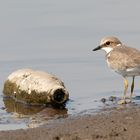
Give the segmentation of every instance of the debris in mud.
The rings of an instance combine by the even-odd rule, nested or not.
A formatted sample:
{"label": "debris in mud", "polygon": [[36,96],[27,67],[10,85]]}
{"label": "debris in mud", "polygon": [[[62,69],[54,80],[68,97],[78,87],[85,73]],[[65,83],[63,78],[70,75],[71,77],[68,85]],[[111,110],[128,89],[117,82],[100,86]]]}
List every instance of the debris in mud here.
{"label": "debris in mud", "polygon": [[117,100],[117,97],[113,96],[110,96],[109,99],[109,101],[113,101],[112,102]]}
{"label": "debris in mud", "polygon": [[47,104],[51,104],[57,106],[64,104],[65,104],[68,99],[69,95],[69,94],[65,87],[63,82],[60,79],[53,75],[49,74],[45,72],[40,71],[36,71],[29,69],[20,69],[22,70],[18,70],[9,75],[8,79],[5,82],[3,91],[5,96],[11,97],[18,101],[29,104],[34,105]]}
{"label": "debris in mud", "polygon": [[134,99],[136,100],[140,100],[140,96],[135,96]]}
{"label": "debris in mud", "polygon": [[137,96],[133,97],[133,101],[130,101],[132,100],[128,97],[127,96],[124,103],[124,100],[119,97],[113,96],[111,96],[107,98],[103,98],[100,100],[103,104],[108,105],[112,105],[110,104],[117,105],[123,105],[121,104],[127,105],[131,105],[129,104],[133,105],[131,104],[136,105],[140,104],[139,99],[140,101],[140,96]]}
{"label": "debris in mud", "polygon": [[103,103],[105,103],[107,101],[106,98],[102,98],[101,101]]}
{"label": "debris in mud", "polygon": [[105,103],[110,102],[116,102],[120,99],[114,96],[111,96],[107,98],[103,98],[102,97],[101,102],[105,104]]}

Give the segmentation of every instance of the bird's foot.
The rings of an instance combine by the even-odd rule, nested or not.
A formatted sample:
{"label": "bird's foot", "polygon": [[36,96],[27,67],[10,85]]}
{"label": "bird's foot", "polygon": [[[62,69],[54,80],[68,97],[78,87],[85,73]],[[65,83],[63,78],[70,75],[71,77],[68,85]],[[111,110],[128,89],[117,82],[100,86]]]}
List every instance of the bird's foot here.
{"label": "bird's foot", "polygon": [[132,99],[126,99],[128,100],[125,102],[130,103],[132,102]]}
{"label": "bird's foot", "polygon": [[122,99],[118,101],[118,105],[127,104],[126,100]]}
{"label": "bird's foot", "polygon": [[132,100],[130,99],[122,99],[118,101],[118,105],[127,104],[132,102]]}

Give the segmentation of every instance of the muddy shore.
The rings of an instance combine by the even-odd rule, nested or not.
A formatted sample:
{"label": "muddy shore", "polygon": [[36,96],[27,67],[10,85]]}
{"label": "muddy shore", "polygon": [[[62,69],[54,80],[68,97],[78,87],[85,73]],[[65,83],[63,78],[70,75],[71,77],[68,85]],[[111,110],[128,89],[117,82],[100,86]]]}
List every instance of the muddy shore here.
{"label": "muddy shore", "polygon": [[46,125],[36,128],[23,130],[23,129],[18,130],[4,131],[0,131],[0,140],[53,140],[97,140],[133,140],[139,140],[140,138],[140,106],[138,105],[131,105],[127,106],[123,106],[115,108],[109,109],[104,109],[96,114],[97,115],[83,115],[75,117],[70,117],[61,119],[57,119],[53,121]]}

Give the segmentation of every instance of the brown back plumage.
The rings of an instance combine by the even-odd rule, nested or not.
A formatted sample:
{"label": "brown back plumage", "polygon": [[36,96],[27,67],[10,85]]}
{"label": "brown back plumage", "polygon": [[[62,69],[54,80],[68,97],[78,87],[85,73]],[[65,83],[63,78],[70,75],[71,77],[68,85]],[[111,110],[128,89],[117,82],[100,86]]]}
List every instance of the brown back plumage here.
{"label": "brown back plumage", "polygon": [[108,60],[110,64],[110,67],[114,69],[117,69],[115,68],[122,70],[129,68],[140,67],[140,51],[134,48],[128,47],[124,45],[120,45],[122,46],[117,46],[108,54],[107,55]]}

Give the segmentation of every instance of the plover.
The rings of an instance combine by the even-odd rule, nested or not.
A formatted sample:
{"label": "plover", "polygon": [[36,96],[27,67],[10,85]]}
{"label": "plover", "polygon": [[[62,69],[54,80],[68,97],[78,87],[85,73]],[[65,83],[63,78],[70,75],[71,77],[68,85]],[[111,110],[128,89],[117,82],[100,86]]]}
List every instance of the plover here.
{"label": "plover", "polygon": [[115,37],[106,37],[102,39],[99,46],[92,50],[95,51],[102,49],[106,52],[106,60],[109,67],[110,68],[116,72],[123,76],[124,80],[124,92],[123,99],[118,102],[120,104],[128,103],[126,101],[126,95],[128,87],[128,82],[127,77],[132,77],[131,91],[130,96],[130,101],[131,101],[134,88],[134,82],[135,76],[139,76],[140,74],[140,51],[134,48],[129,47],[125,45],[123,45],[119,39]]}

